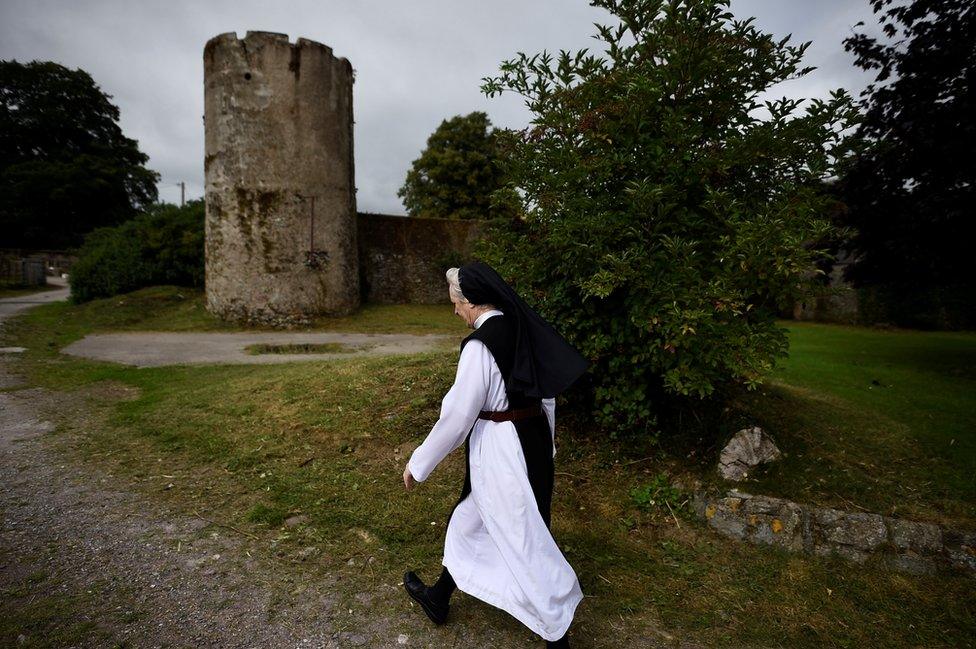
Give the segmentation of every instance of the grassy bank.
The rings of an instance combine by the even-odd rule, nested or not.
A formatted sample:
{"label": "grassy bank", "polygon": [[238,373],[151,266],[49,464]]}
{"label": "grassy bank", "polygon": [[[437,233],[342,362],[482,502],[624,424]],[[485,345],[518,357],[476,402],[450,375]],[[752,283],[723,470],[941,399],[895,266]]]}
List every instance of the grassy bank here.
{"label": "grassy bank", "polygon": [[[191,511],[206,508],[210,515],[245,530],[300,545],[312,542],[328,548],[320,567],[347,573],[351,590],[377,590],[396,584],[406,567],[431,576],[439,565],[446,517],[460,489],[463,455],[455,452],[416,492],[404,492],[401,479],[404,463],[436,419],[440,400],[453,378],[456,350],[386,358],[356,358],[288,365],[180,367],[136,369],[63,357],[56,350],[87,332],[98,330],[223,327],[198,324],[206,317],[189,297],[178,298],[169,288],[81,306],[46,305],[14,321],[4,342],[30,348],[17,362],[31,384],[81,391],[110,380],[136,387],[137,398],[116,403],[92,402],[107,417],[103,426],[61,429],[66,445],[77,445],[86,459],[132,479],[139,489]],[[873,563],[855,568],[841,560],[815,559],[722,540],[684,515],[676,496],[674,513],[661,503],[638,509],[630,491],[682,466],[646,447],[615,448],[562,403],[557,408],[557,478],[553,532],[578,574],[586,596],[573,631],[581,646],[636,646],[652,627],[679,638],[714,646],[826,646],[849,647],[972,646],[976,623],[972,580],[956,577],[907,577]],[[867,406],[800,382],[805,373],[802,343],[772,389],[745,402],[770,429],[779,429],[798,476],[765,474],[755,486],[803,494],[811,461],[841,455],[833,464],[847,467],[848,455],[870,456],[887,448],[868,435],[851,445],[843,417],[834,429],[822,427],[832,409],[845,403],[844,417],[858,413],[871,420]],[[447,305],[438,307],[376,307],[358,316],[322,325],[364,331],[402,331],[410,327],[438,333],[466,333]],[[837,489],[876,482],[884,473],[865,472],[837,481]],[[512,646],[525,643],[519,624],[499,614],[490,621],[511,627]],[[369,572],[346,562],[373,556]],[[928,507],[939,507],[932,490],[918,501]],[[287,517],[305,516],[298,528],[282,527]],[[918,431],[898,429],[901,439],[915,439]],[[785,435],[790,422],[804,426],[792,437]],[[826,497],[826,488],[805,491],[811,498]],[[811,343],[806,362],[814,363],[819,353]],[[844,433],[837,442],[823,442],[834,430]],[[392,594],[391,605],[407,606]]]}
{"label": "grassy bank", "polygon": [[[268,327],[253,326],[224,322],[206,311],[204,295],[201,291],[173,286],[159,286],[139,290],[125,295],[93,301],[78,305],[58,304],[31,316],[33,325],[58,326],[68,342],[93,331],[119,331],[142,330],[165,331],[240,331],[275,330]],[[322,317],[315,320],[310,328],[314,330],[333,331],[352,331],[366,333],[449,333],[458,332],[457,317],[453,315],[451,305],[380,305],[368,304],[359,309],[354,315],[343,317]]]}
{"label": "grassy bank", "polygon": [[968,529],[976,529],[976,356],[976,333],[880,331],[863,328],[789,322],[791,354],[774,375],[768,388],[745,399],[743,408],[772,433],[787,455],[784,460],[756,473],[746,489],[851,509],[862,509]]}

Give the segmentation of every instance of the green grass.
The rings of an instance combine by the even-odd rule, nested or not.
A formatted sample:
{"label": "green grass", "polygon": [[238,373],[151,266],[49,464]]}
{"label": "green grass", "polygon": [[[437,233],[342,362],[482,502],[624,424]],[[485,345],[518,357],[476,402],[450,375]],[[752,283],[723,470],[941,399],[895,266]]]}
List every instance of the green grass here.
{"label": "green grass", "polygon": [[783,322],[790,332],[790,357],[780,366],[768,388],[744,398],[743,409],[774,435],[788,457],[753,476],[745,489],[853,509],[857,508],[976,530],[976,359],[976,333],[885,331],[831,325]]}
{"label": "green grass", "polygon": [[[107,331],[146,330],[169,331],[235,331],[276,330],[269,327],[251,326],[223,321],[207,313],[203,291],[173,286],[159,286],[139,290],[125,295],[97,300],[79,305],[62,304],[47,313],[48,318],[61,319],[68,313],[79,324]],[[310,327],[302,330],[349,331],[368,333],[455,333],[463,329],[450,304],[438,305],[378,305],[366,304],[350,317],[317,317]]]}
{"label": "green grass", "polygon": [[[445,519],[461,488],[463,453],[455,453],[416,491],[404,492],[400,476],[408,456],[435,422],[440,401],[454,377],[456,349],[385,358],[359,357],[299,364],[147,368],[139,369],[58,356],[59,346],[92,330],[190,325],[195,317],[192,297],[177,298],[169,289],[155,289],[117,300],[82,306],[44,305],[12,322],[6,343],[30,348],[17,361],[31,384],[60,389],[94,390],[112,380],[138,388],[138,398],[114,403],[92,402],[106,417],[105,425],[61,429],[65,445],[77,444],[89,462],[103,463],[118,475],[131,476],[146,493],[191,511],[202,509],[234,526],[295,543],[324,545],[323,567],[342,574],[350,590],[377,592],[411,567],[428,576],[439,570]],[[976,599],[971,579],[954,576],[912,577],[894,573],[872,561],[863,567],[727,541],[679,513],[677,523],[667,509],[633,501],[632,492],[683,466],[640,445],[618,449],[579,414],[560,403],[557,420],[557,481],[552,529],[587,594],[573,630],[596,646],[637,645],[647,640],[640,630],[649,625],[686,640],[711,646],[869,647],[974,646]],[[850,402],[822,388],[801,385],[804,354],[815,364],[815,341],[804,351],[802,328],[794,328],[795,352],[766,399],[750,395],[769,428],[791,421],[800,423],[796,437],[783,437],[799,477],[762,477],[768,489],[803,489],[810,461],[842,452],[884,463],[887,445],[870,435],[851,441],[845,434],[876,417],[864,402]],[[427,332],[464,334],[463,325],[445,307],[384,307],[344,320],[342,327],[400,331],[407,322],[421,330],[427,313]],[[881,474],[867,472],[837,479],[837,486],[868,485]],[[283,530],[282,521],[301,512],[308,520],[299,530]],[[348,557],[375,557],[368,572],[344,564]],[[146,304],[158,299],[152,314],[130,311],[130,300]],[[510,625],[513,645],[522,632],[518,624],[500,615],[494,623]],[[936,507],[933,490],[919,500],[919,506]],[[840,413],[834,429],[821,426]],[[897,429],[898,440],[918,434]],[[827,489],[818,487],[810,497],[823,497]],[[821,441],[840,432],[837,442]],[[925,460],[913,450],[905,456]]]}
{"label": "green grass", "polygon": [[[206,311],[204,293],[192,289],[170,286],[158,286],[139,290],[128,294],[75,305],[64,302],[48,305],[29,314],[29,327],[50,336],[50,340],[60,347],[94,331],[250,331],[275,330],[268,327],[249,326],[221,321]],[[450,304],[440,305],[365,305],[349,317],[318,317],[306,331],[350,331],[366,333],[464,334],[464,326],[453,312]]]}

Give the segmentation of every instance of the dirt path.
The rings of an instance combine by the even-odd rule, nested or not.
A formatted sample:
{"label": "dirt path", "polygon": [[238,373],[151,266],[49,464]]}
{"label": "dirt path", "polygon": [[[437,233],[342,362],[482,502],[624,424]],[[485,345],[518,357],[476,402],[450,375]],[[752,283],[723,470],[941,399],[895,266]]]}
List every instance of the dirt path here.
{"label": "dirt path", "polygon": [[[113,646],[232,647],[339,646],[340,637],[332,622],[334,603],[327,583],[312,584],[297,598],[284,602],[266,579],[276,571],[259,557],[270,555],[268,549],[198,518],[186,518],[161,510],[157,504],[112,488],[111,476],[95,476],[69,461],[52,455],[44,436],[54,425],[35,416],[35,409],[53,396],[32,389],[0,394],[0,469],[5,477],[0,502],[3,523],[0,532],[0,584],[6,593],[30,595],[7,602],[9,619],[20,619],[16,643],[26,646]],[[50,620],[50,607],[63,611],[57,620]]]}
{"label": "dirt path", "polygon": [[[65,347],[61,353],[98,360],[111,361],[141,367],[188,364],[259,364],[326,360],[364,355],[368,356],[421,353],[456,338],[436,335],[329,333],[270,332],[252,333],[134,332],[89,335]],[[244,349],[252,345],[301,345],[338,344],[347,350],[336,353],[250,354]]]}
{"label": "dirt path", "polygon": [[0,299],[0,329],[3,325],[3,320],[20,312],[37,305],[66,300],[70,296],[67,281],[60,278],[48,278],[49,283],[63,287],[58,289],[37,293]]}

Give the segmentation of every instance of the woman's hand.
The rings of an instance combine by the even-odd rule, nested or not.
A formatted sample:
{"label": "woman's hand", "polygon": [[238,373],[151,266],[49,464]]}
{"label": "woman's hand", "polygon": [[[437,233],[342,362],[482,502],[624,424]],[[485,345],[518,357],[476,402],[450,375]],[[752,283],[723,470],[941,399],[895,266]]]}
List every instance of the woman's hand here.
{"label": "woman's hand", "polygon": [[412,490],[416,483],[415,480],[410,471],[409,466],[407,466],[404,471],[403,475],[403,479],[406,490]]}

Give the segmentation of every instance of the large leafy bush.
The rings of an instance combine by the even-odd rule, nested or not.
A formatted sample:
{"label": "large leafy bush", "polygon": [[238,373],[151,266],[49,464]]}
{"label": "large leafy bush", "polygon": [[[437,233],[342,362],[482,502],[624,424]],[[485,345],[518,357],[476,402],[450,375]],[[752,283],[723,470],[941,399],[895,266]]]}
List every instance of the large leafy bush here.
{"label": "large leafy bush", "polygon": [[774,323],[776,312],[811,291],[816,261],[826,253],[812,243],[838,233],[825,215],[831,203],[822,185],[846,153],[846,133],[859,117],[849,94],[837,89],[825,100],[761,99],[771,85],[809,73],[799,65],[809,42],[796,46],[757,31],[748,21],[735,21],[722,0],[594,0],[619,19],[619,25],[597,26],[605,53],[521,54],[501,65],[500,76],[484,79],[483,91],[490,97],[508,91],[522,95],[533,116],[530,128],[499,133],[509,186],[522,197],[525,216],[502,223],[480,252],[593,362],[591,375],[596,418],[616,431],[654,431],[659,404],[671,394],[703,398],[732,383],[756,387],[788,348],[785,332]]}
{"label": "large leafy bush", "polygon": [[127,292],[147,286],[162,284],[202,287],[204,279],[204,201],[189,201],[184,208],[169,204],[156,205],[133,219],[115,227],[96,229],[88,235],[79,251],[79,259],[71,268],[70,281],[72,302],[82,302]]}

